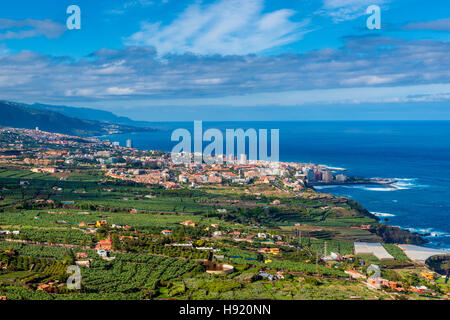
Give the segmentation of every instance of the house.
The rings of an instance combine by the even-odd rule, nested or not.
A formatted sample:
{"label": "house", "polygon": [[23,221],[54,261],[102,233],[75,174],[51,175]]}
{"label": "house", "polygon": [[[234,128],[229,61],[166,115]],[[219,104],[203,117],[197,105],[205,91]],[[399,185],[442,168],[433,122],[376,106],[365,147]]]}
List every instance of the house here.
{"label": "house", "polygon": [[179,185],[173,182],[169,181],[166,182],[161,183],[161,185],[165,187],[165,188],[169,190],[172,189],[179,189],[180,187]]}
{"label": "house", "polygon": [[275,200],[271,203],[274,205],[280,205],[281,204],[280,200]]}
{"label": "house", "polygon": [[83,258],[87,258],[87,256],[88,256],[86,252],[79,252],[78,254],[77,252],[76,258],[78,259]]}
{"label": "house", "polygon": [[102,257],[108,257],[109,254],[108,251],[104,250],[97,250],[97,254],[101,256]]}
{"label": "house", "polygon": [[364,275],[354,270],[345,270],[344,272],[349,275],[354,279],[367,278]]}
{"label": "house", "polygon": [[222,231],[216,231],[212,233],[212,236],[215,237],[219,237],[223,235]]}
{"label": "house", "polygon": [[96,250],[100,250],[111,251],[112,247],[112,239],[110,235],[109,234],[106,240],[102,240],[98,241],[97,245],[96,246]]}
{"label": "house", "polygon": [[42,291],[50,292],[52,288],[51,287],[49,284],[42,284],[38,286],[37,290]]}
{"label": "house", "polygon": [[130,236],[121,235],[119,238],[121,241],[125,239],[133,239],[133,236],[130,235]]}
{"label": "house", "polygon": [[337,253],[332,252],[331,251],[330,256],[323,257],[323,260],[326,261],[342,261],[343,259],[342,255],[341,255]]}
{"label": "house", "polygon": [[258,275],[263,278],[270,280],[270,281],[284,279],[284,277],[283,273],[279,272],[278,271],[276,275],[273,275],[269,274],[262,272],[261,271]]}
{"label": "house", "polygon": [[375,277],[377,278],[368,278],[367,280],[367,284],[369,288],[376,289],[380,289],[381,287],[381,278]]}
{"label": "house", "polygon": [[280,252],[279,248],[270,248],[270,253],[276,255],[278,255]]}
{"label": "house", "polygon": [[75,262],[77,266],[83,266],[90,267],[90,262],[92,261],[88,260],[84,260],[86,261],[77,261]]}
{"label": "house", "polygon": [[429,290],[428,289],[426,286],[422,286],[418,287],[420,286],[413,287],[415,286],[411,286],[409,289],[409,291],[417,294],[423,294],[425,290]]}
{"label": "house", "polygon": [[195,223],[189,220],[187,221],[181,222],[180,224],[184,226],[195,227],[196,225]]}
{"label": "house", "polygon": [[259,273],[258,275],[261,277],[269,280],[272,281],[274,280],[274,276],[266,273]]}
{"label": "house", "polygon": [[161,233],[166,236],[168,236],[172,235],[172,232],[169,230],[163,230]]}

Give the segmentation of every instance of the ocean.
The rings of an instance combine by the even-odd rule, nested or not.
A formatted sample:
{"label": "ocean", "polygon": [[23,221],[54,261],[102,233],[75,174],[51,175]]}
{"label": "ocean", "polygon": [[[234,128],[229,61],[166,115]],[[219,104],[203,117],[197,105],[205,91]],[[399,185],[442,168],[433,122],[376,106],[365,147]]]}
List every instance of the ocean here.
{"label": "ocean", "polygon": [[[430,242],[429,246],[437,248],[450,248],[450,121],[290,121],[286,122],[203,122],[203,129],[216,128],[225,133],[226,129],[237,128],[280,129],[280,161],[297,162],[308,162],[346,169],[345,175],[371,178],[376,177],[397,179],[396,188],[369,185],[329,186],[317,187],[318,191],[347,197],[357,201],[388,224],[423,234],[430,234],[427,238]],[[141,149],[170,151],[178,142],[171,142],[170,138],[173,130],[180,127],[193,131],[193,122],[153,123],[158,131],[152,132],[107,136],[107,140],[118,141],[123,147],[128,139],[132,139],[134,147]]]}

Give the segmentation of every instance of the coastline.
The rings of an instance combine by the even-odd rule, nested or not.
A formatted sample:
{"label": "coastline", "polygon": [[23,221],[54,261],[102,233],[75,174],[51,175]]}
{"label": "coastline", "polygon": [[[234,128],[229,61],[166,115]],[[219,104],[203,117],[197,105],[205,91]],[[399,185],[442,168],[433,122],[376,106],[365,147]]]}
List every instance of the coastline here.
{"label": "coastline", "polygon": [[400,180],[393,179],[371,178],[366,179],[362,178],[357,180],[352,181],[340,182],[336,181],[328,182],[317,182],[309,183],[308,185],[314,188],[314,187],[327,186],[335,186],[356,185],[379,185],[384,186],[388,188],[395,189],[400,189],[394,185],[394,184],[398,182]]}
{"label": "coastline", "polygon": [[[389,213],[394,212],[395,214],[379,218],[390,218],[388,224],[394,227],[399,226],[404,230],[410,229],[414,227],[418,229],[431,229],[431,233],[436,232],[444,235],[438,239],[429,237],[427,233],[415,232],[433,243],[433,247],[440,248],[450,248],[447,235],[450,231],[439,229],[439,224],[435,223],[439,216],[443,216],[441,212],[436,212],[436,216],[432,212],[435,206],[447,205],[445,201],[439,201],[442,199],[432,199],[427,195],[429,211],[422,213],[415,211],[408,208],[417,208],[418,205],[423,206],[423,202],[417,203],[418,197],[414,198],[418,193],[421,186],[408,186],[416,182],[407,181],[408,185],[404,186],[400,184],[404,180],[409,180],[422,179],[422,176],[416,173],[411,173],[395,170],[391,170],[392,166],[386,167],[383,166],[381,159],[374,157],[376,168],[372,162],[367,163],[368,171],[363,170],[367,161],[368,150],[358,162],[352,161],[351,163],[347,157],[349,152],[355,150],[354,146],[348,149],[341,149],[345,147],[340,142],[337,146],[337,151],[330,157],[328,154],[325,158],[320,156],[321,148],[317,149],[316,146],[322,143],[327,143],[331,144],[334,140],[342,141],[339,136],[330,140],[330,136],[326,135],[327,141],[323,140],[326,136],[315,139],[314,146],[306,145],[307,151],[313,154],[305,153],[305,149],[295,149],[295,152],[290,151],[291,142],[296,144],[297,140],[293,139],[299,134],[308,129],[293,121],[288,128],[283,128],[287,134],[291,136],[287,142],[288,149],[284,146],[281,151],[284,162],[294,162],[299,163],[303,159],[308,159],[307,163],[314,162],[309,159],[316,159],[319,166],[341,173],[346,171],[355,172],[359,178],[367,174],[374,177],[381,176],[399,176],[403,178],[386,179],[379,181],[368,178],[362,178],[355,181],[348,181],[345,183],[325,183],[313,184],[312,188],[319,187],[316,191],[320,193],[328,192],[336,195],[337,193],[320,190],[320,187],[349,187],[354,186],[373,185],[374,190],[367,189],[367,191],[395,191],[412,190],[409,196],[407,192],[396,193],[386,192],[379,194],[381,200],[376,202],[372,201],[374,192],[365,192],[363,195],[361,190],[366,191],[364,188],[349,189],[339,192],[337,196],[342,196],[346,197],[349,194],[358,194],[353,199],[362,203],[372,211],[376,211]],[[149,144],[156,145],[158,150],[169,150],[171,145],[165,141],[170,141],[170,128],[179,128],[179,123],[172,124],[167,124],[167,130],[158,135],[153,139],[146,138],[145,134],[133,137],[126,134],[114,137],[117,141],[129,138],[133,139],[137,149],[144,150],[152,149]],[[239,123],[235,126],[245,128],[249,127],[258,127],[259,124],[252,123]],[[382,128],[391,127],[391,123],[381,122],[375,126]],[[426,192],[430,193],[427,185],[432,185],[432,182],[424,180],[420,184],[425,184]],[[323,129],[325,133],[328,133],[328,124]],[[429,212],[430,218],[421,218]],[[221,130],[221,123],[214,123]],[[360,128],[359,124],[355,122],[354,126]],[[269,127],[269,124],[263,124],[264,127]],[[224,129],[229,127],[228,121]],[[404,199],[412,197],[411,201]],[[357,147],[360,140],[355,142]],[[415,177],[410,179],[406,179],[406,177]],[[385,204],[379,205],[384,200]],[[377,152],[375,147],[373,152]],[[397,167],[402,166],[397,163]],[[430,220],[432,216],[435,220]],[[315,125],[315,131],[318,131]],[[395,200],[389,199],[399,199],[399,201]],[[323,164],[329,163],[330,165]]]}

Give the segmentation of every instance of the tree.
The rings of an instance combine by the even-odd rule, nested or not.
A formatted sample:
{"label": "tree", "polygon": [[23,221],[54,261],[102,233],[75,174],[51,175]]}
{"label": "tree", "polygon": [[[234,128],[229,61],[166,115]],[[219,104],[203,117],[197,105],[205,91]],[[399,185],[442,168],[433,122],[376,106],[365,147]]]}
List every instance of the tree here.
{"label": "tree", "polygon": [[181,240],[184,239],[185,235],[185,231],[183,227],[182,227],[180,228],[179,229],[177,235],[177,239]]}

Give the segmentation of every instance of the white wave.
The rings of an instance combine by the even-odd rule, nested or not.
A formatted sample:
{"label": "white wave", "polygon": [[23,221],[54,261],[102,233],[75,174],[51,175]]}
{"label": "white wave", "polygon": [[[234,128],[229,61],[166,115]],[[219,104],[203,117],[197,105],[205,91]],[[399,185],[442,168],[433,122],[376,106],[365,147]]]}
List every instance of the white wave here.
{"label": "white wave", "polygon": [[391,185],[395,187],[399,190],[407,190],[413,188],[426,188],[430,186],[425,185],[417,184],[417,178],[392,178],[398,182],[396,182]]}
{"label": "white wave", "polygon": [[363,188],[364,190],[371,191],[386,192],[399,190],[395,188]]}
{"label": "white wave", "polygon": [[370,212],[374,215],[378,217],[395,217],[395,215],[393,214],[388,213],[374,212]]}
{"label": "white wave", "polygon": [[314,189],[319,190],[326,189],[335,188],[339,186],[337,185],[328,185],[324,186],[314,186]]}
{"label": "white wave", "polygon": [[329,170],[334,171],[347,171],[347,169],[343,168],[330,166],[321,164],[318,165]]}
{"label": "white wave", "polygon": [[404,228],[407,230],[411,232],[413,232],[424,235],[425,234],[430,235],[427,237],[446,237],[450,236],[447,232],[439,231],[436,230],[432,228]]}
{"label": "white wave", "polygon": [[351,186],[345,186],[345,188],[359,189],[367,191],[379,191],[383,192],[392,191],[398,190],[396,188],[392,188],[381,186],[382,187],[377,187],[365,185],[353,185]]}

